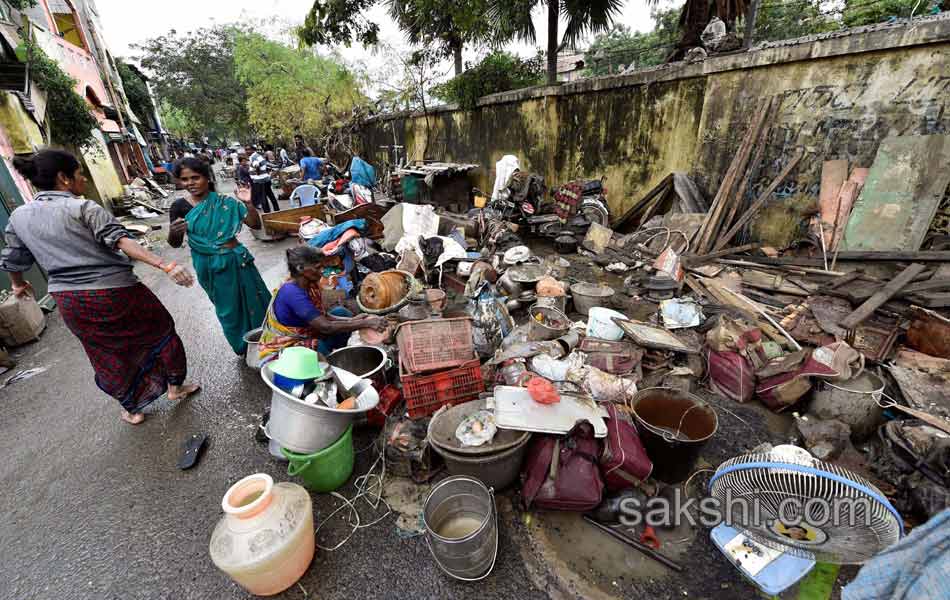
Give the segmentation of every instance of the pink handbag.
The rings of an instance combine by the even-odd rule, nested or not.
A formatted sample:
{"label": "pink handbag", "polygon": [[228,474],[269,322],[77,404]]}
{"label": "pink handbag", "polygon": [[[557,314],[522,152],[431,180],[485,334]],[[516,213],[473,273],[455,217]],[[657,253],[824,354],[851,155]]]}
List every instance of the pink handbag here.
{"label": "pink handbag", "polygon": [[608,433],[600,459],[601,472],[607,488],[612,491],[635,487],[650,476],[653,465],[640,440],[637,430],[626,414],[618,411],[613,404],[607,404],[608,419],[607,424]]}

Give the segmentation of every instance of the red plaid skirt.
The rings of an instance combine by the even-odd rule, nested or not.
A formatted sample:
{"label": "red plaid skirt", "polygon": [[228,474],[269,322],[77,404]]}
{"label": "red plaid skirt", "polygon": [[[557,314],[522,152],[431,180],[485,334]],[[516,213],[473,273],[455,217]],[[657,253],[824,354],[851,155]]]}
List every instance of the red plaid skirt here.
{"label": "red plaid skirt", "polygon": [[119,401],[128,412],[136,413],[166,392],[168,385],[179,385],[184,382],[187,371],[186,357],[183,345],[175,330],[173,318],[154,294],[143,283],[135,286],[111,289],[52,292],[65,323],[72,333],[80,340],[96,374],[95,379],[99,388]]}

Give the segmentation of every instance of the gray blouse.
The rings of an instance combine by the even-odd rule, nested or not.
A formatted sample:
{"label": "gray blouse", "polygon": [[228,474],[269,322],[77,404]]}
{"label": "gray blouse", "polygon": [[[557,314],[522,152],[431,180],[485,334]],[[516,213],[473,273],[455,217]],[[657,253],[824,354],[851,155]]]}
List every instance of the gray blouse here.
{"label": "gray blouse", "polygon": [[4,233],[5,246],[0,253],[0,270],[11,272],[24,272],[37,262],[49,275],[49,292],[129,287],[138,283],[129,258],[116,250],[119,239],[132,236],[108,211],[93,201],[76,197],[68,192],[40,192],[33,201],[14,210]]}

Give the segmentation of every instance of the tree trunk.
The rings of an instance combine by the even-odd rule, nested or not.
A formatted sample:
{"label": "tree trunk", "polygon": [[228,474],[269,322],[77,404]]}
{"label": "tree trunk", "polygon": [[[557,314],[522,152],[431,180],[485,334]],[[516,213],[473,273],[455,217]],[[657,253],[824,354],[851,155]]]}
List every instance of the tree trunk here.
{"label": "tree trunk", "polygon": [[746,16],[745,33],[743,43],[743,48],[747,49],[750,48],[753,42],[756,23],[760,0],[752,0],[748,8]]}
{"label": "tree trunk", "polygon": [[462,44],[457,45],[453,46],[454,70],[456,77],[462,74],[463,70],[462,49]]}
{"label": "tree trunk", "polygon": [[547,83],[554,86],[557,82],[558,32],[559,0],[548,0],[548,31],[547,54]]}

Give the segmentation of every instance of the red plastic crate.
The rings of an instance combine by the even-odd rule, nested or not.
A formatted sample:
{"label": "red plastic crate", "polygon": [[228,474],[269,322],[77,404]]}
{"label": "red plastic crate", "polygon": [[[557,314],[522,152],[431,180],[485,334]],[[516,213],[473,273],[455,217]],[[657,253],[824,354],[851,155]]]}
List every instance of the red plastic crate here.
{"label": "red plastic crate", "polygon": [[384,425],[387,417],[392,415],[398,405],[402,403],[403,396],[399,388],[394,385],[389,384],[379,391],[379,401],[378,405],[367,413],[368,422],[372,425],[380,426]]}
{"label": "red plastic crate", "polygon": [[403,323],[397,328],[396,335],[400,359],[408,373],[415,374],[442,370],[457,367],[471,360],[474,354],[471,318],[467,317],[424,320]]}
{"label": "red plastic crate", "polygon": [[407,374],[400,359],[400,371],[403,394],[410,419],[418,419],[431,415],[444,405],[454,405],[476,399],[485,388],[482,377],[480,359],[474,358],[459,367],[436,373],[424,375]]}

